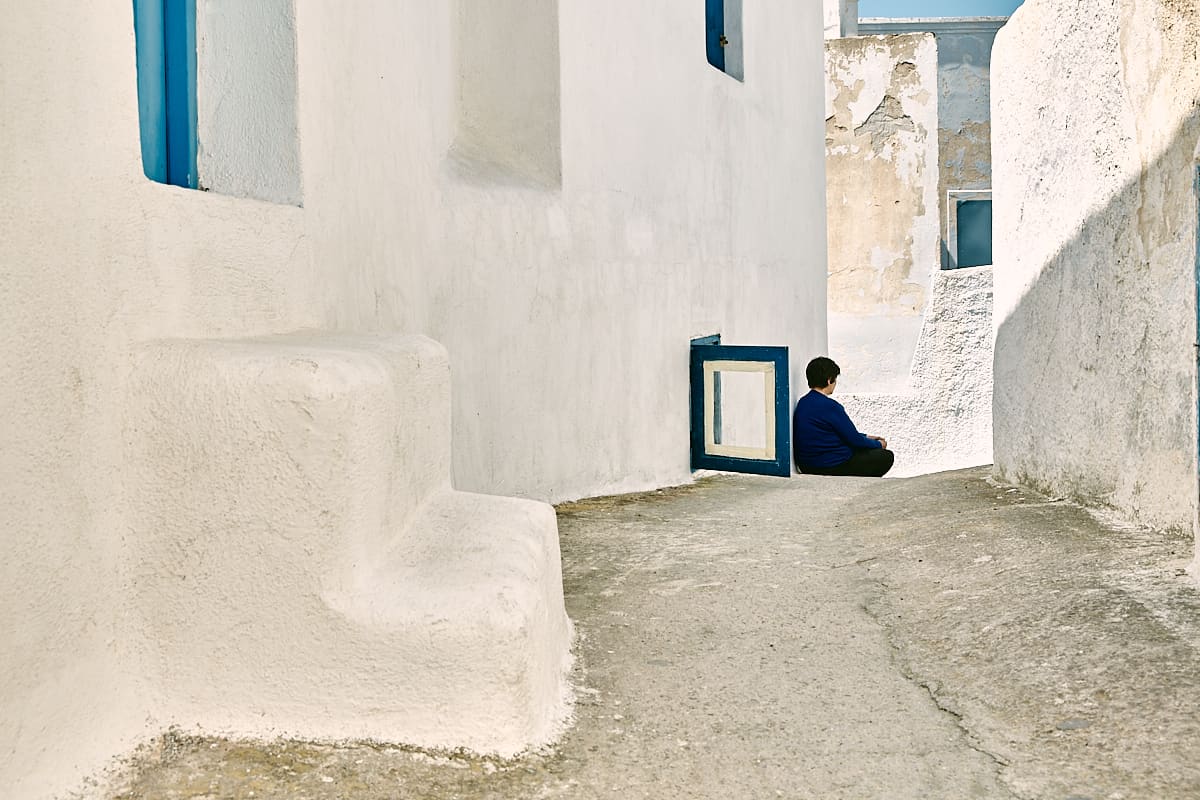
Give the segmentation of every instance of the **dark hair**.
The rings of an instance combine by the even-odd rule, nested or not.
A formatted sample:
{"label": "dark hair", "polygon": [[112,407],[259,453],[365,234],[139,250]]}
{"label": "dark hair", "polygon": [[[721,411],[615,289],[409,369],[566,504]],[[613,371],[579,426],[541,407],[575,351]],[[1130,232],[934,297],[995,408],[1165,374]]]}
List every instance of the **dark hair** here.
{"label": "dark hair", "polygon": [[816,389],[825,388],[829,383],[840,375],[840,368],[834,361],[823,356],[812,359],[806,367],[806,377],[810,388]]}

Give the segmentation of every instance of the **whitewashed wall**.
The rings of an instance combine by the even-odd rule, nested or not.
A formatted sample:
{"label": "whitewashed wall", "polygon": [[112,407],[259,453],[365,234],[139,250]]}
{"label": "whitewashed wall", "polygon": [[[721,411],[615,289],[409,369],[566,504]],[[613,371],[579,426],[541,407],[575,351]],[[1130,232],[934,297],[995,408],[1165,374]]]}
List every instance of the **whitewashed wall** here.
{"label": "whitewashed wall", "polygon": [[[304,329],[426,333],[446,344],[453,373],[453,473],[458,487],[556,500],[688,481],[687,344],[689,336],[720,331],[728,342],[791,345],[794,368],[825,349],[824,211],[821,104],[821,21],[818,6],[780,1],[745,8],[745,84],[705,64],[702,9],[689,2],[568,4],[558,9],[561,185],[532,185],[506,168],[464,176],[451,154],[459,133],[462,61],[456,53],[452,4],[374,0],[346,8],[314,0],[297,2],[295,18],[302,208],[151,184],[143,177],[139,153],[132,14],[127,0],[82,4],[53,0],[20,5],[0,28],[0,216],[4,250],[0,296],[0,489],[6,510],[0,542],[0,612],[8,621],[0,670],[0,782],[9,798],[43,797],[60,792],[141,737],[174,723],[154,672],[169,666],[139,620],[159,600],[130,567],[166,553],[165,574],[191,555],[185,546],[145,547],[128,503],[145,489],[124,464],[125,442],[143,435],[123,403],[133,385],[134,357],[151,340],[252,337]],[[153,512],[178,525],[188,517],[172,515],[165,490],[155,495]],[[188,647],[219,658],[221,642]]]}
{"label": "whitewashed wall", "polygon": [[138,492],[124,481],[122,455],[124,412],[121,402],[131,371],[134,342],[159,337],[253,335],[314,326],[321,322],[310,288],[296,279],[310,264],[304,216],[301,210],[154,184],[144,178],[140,159],[131,3],[114,1],[82,5],[64,2],[24,4],[0,28],[0,90],[6,111],[0,118],[0,225],[4,256],[0,264],[0,485],[5,513],[0,516],[0,612],[5,620],[0,676],[0,782],[8,798],[46,797],[62,791],[147,732],[170,722],[157,713],[155,693],[139,676],[146,642],[129,622],[128,553],[140,543],[127,541],[125,497]]}
{"label": "whitewashed wall", "polygon": [[[464,117],[454,98],[485,67],[462,63],[453,46],[456,19],[452,5],[376,1],[361,4],[362,23],[349,23],[339,6],[302,3],[298,15],[305,206],[322,236],[313,239],[314,287],[331,326],[424,331],[449,348],[454,376],[454,476],[461,488],[554,500],[689,481],[687,355],[689,336],[720,332],[727,343],[791,345],[794,366],[825,347],[824,224],[819,7],[778,1],[745,7],[745,83],[707,66],[698,26],[704,10],[692,2],[557,4],[557,40],[534,36],[529,47],[559,50],[561,188],[529,180],[527,172],[492,158],[490,168],[458,158]],[[525,105],[536,120],[556,97],[547,90]],[[527,54],[518,62],[521,71],[551,69],[554,61]],[[422,36],[400,48],[384,32],[422,30]],[[509,47],[500,47],[491,73],[509,69]],[[354,61],[328,68],[330,53],[355,52]],[[547,85],[528,73],[519,82],[530,87]],[[507,41],[507,27],[498,23],[489,29]]]}
{"label": "whitewashed wall", "polygon": [[843,369],[845,391],[888,391],[908,387],[913,358],[929,299],[931,277],[938,263],[938,142],[937,51],[932,34],[901,34],[826,41],[826,154],[829,264],[829,353]]}
{"label": "whitewashed wall", "polygon": [[1197,500],[1196,313],[1197,206],[1195,184],[1200,73],[1195,44],[1200,38],[1200,12],[1194,4],[1164,0],[1121,0],[1102,4],[1052,0],[1028,0],[998,36],[993,54],[992,95],[995,208],[995,283],[997,336],[995,366],[995,450],[997,471],[1006,479],[1028,483],[1054,494],[1112,507],[1137,522],[1184,531],[1192,529]]}

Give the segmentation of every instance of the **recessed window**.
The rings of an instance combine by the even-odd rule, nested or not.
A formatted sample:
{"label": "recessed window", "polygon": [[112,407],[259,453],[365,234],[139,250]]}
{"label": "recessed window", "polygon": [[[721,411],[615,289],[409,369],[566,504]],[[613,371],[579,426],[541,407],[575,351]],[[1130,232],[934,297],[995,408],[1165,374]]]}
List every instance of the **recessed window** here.
{"label": "recessed window", "polygon": [[302,200],[299,158],[294,6],[292,0],[133,0],[135,28],[140,133],[143,168],[147,178],[162,183],[272,202],[300,205]]}
{"label": "recessed window", "polygon": [[742,0],[706,0],[706,53],[709,64],[740,81],[744,80]]}
{"label": "recessed window", "polygon": [[947,257],[945,268],[950,269],[991,265],[993,261],[992,244],[992,205],[991,192],[987,190],[953,190],[948,193],[948,219],[946,243]]}

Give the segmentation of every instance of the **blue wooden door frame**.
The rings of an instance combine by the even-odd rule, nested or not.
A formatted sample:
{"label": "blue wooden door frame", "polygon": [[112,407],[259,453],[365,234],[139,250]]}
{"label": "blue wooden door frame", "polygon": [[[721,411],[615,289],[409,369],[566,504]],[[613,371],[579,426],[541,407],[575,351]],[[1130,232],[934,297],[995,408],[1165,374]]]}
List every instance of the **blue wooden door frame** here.
{"label": "blue wooden door frame", "polygon": [[[690,349],[691,419],[691,469],[708,469],[787,477],[791,476],[790,429],[790,392],[788,347],[732,346],[694,343]],[[719,362],[760,362],[774,365],[774,405],[775,427],[767,434],[774,436],[774,459],[752,459],[706,453],[704,416],[705,400],[704,365]],[[720,404],[714,398],[715,425],[719,425]]]}

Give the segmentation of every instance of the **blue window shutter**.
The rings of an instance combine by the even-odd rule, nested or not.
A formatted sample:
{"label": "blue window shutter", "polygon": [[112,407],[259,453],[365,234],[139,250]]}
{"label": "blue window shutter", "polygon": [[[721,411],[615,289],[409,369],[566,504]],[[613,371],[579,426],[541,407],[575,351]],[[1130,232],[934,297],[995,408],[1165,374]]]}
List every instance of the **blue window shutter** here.
{"label": "blue window shutter", "polygon": [[133,0],[137,62],[137,76],[141,147],[144,172],[151,180],[191,188],[197,188],[196,159],[196,57],[194,0]]}
{"label": "blue window shutter", "polygon": [[725,71],[725,53],[720,41],[724,33],[724,0],[705,0],[706,6],[706,53],[708,62],[721,71]]}

